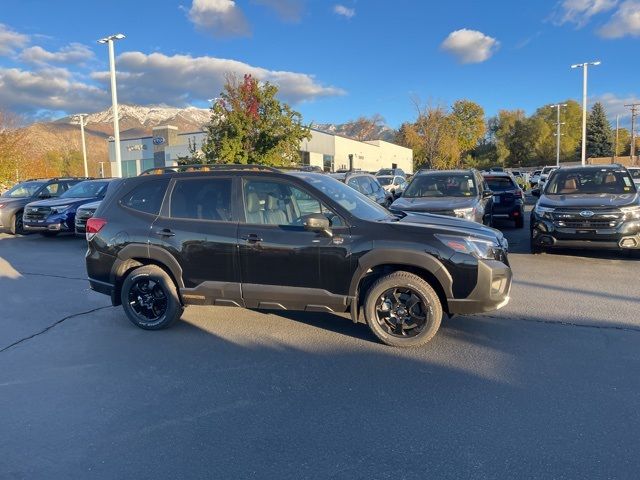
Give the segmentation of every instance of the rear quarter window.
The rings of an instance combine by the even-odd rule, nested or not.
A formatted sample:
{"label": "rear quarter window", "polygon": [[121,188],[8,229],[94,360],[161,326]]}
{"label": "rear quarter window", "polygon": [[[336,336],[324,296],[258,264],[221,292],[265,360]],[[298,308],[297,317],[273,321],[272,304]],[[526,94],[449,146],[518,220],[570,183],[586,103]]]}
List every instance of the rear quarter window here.
{"label": "rear quarter window", "polygon": [[121,205],[141,212],[155,215],[159,214],[165,193],[169,182],[169,178],[164,178],[145,182],[137,186],[120,200]]}

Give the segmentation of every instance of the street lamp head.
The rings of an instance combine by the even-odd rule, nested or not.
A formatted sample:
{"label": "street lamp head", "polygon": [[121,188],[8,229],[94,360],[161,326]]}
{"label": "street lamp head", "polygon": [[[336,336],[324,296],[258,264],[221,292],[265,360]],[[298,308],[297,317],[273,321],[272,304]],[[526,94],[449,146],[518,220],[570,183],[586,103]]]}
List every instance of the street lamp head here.
{"label": "street lamp head", "polygon": [[583,66],[585,64],[573,64],[575,65],[571,65],[572,70],[573,69],[578,68]]}
{"label": "street lamp head", "polygon": [[596,66],[601,64],[601,61],[594,61],[596,62],[592,62],[589,64]]}
{"label": "street lamp head", "polygon": [[120,40],[126,38],[126,36],[125,35],[121,33],[117,33],[98,40],[98,43],[105,44],[109,42],[110,41],[116,40]]}

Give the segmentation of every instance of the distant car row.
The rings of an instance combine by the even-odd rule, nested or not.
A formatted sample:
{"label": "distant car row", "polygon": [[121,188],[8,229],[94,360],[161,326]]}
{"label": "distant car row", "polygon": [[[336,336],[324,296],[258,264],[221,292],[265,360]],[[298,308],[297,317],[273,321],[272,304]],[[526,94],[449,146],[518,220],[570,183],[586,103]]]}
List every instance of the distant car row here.
{"label": "distant car row", "polygon": [[71,177],[61,178],[29,180],[18,184],[0,196],[0,231],[16,234],[38,232],[45,236],[54,236],[62,232],[74,232],[83,233],[88,213],[96,210],[90,204],[100,200],[105,196],[107,188],[111,179],[91,179]]}

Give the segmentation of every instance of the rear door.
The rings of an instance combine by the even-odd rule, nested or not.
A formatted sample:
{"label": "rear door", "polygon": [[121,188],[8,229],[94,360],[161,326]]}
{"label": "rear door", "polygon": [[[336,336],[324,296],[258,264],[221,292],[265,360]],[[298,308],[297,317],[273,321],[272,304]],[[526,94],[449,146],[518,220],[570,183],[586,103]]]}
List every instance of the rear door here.
{"label": "rear door", "polygon": [[182,275],[185,288],[181,293],[192,303],[241,304],[240,279],[237,261],[237,232],[238,224],[233,205],[234,185],[236,181],[233,176],[200,176],[175,178],[171,182],[168,194],[160,214],[152,226],[150,236],[150,254],[153,258],[153,248],[159,248],[166,251],[176,259],[182,270]]}

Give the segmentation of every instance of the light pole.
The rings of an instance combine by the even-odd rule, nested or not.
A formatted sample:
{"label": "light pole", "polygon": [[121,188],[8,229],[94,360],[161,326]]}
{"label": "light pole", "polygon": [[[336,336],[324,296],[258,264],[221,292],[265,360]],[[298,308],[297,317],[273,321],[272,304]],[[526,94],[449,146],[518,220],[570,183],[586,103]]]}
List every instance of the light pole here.
{"label": "light pole", "polygon": [[120,148],[119,121],[116,81],[115,62],[114,45],[114,41],[124,39],[126,35],[119,33],[98,40],[98,43],[104,44],[108,44],[110,71],[112,102],[113,119],[114,127],[114,136],[115,158],[116,167],[113,176],[118,177],[122,177],[121,153]]}
{"label": "light pole", "polygon": [[84,167],[84,176],[88,178],[88,168],[87,157],[86,146],[84,126],[85,126],[85,119],[87,116],[87,114],[77,114],[74,116],[74,120],[77,120],[80,126],[81,131],[82,147]]}
{"label": "light pole", "polygon": [[555,105],[551,105],[550,108],[557,108],[557,131],[556,135],[557,139],[557,157],[556,165],[559,169],[560,165],[560,159],[561,133],[561,125],[565,123],[560,121],[560,115],[562,107],[567,107],[567,104],[557,104]]}
{"label": "light pole", "polygon": [[590,65],[596,66],[602,63],[599,61],[592,62],[587,62],[580,64],[575,64],[570,67],[573,69],[581,67],[583,68],[583,106],[582,129],[582,137],[581,162],[583,167],[586,163],[586,130],[587,108],[587,89],[588,67]]}

